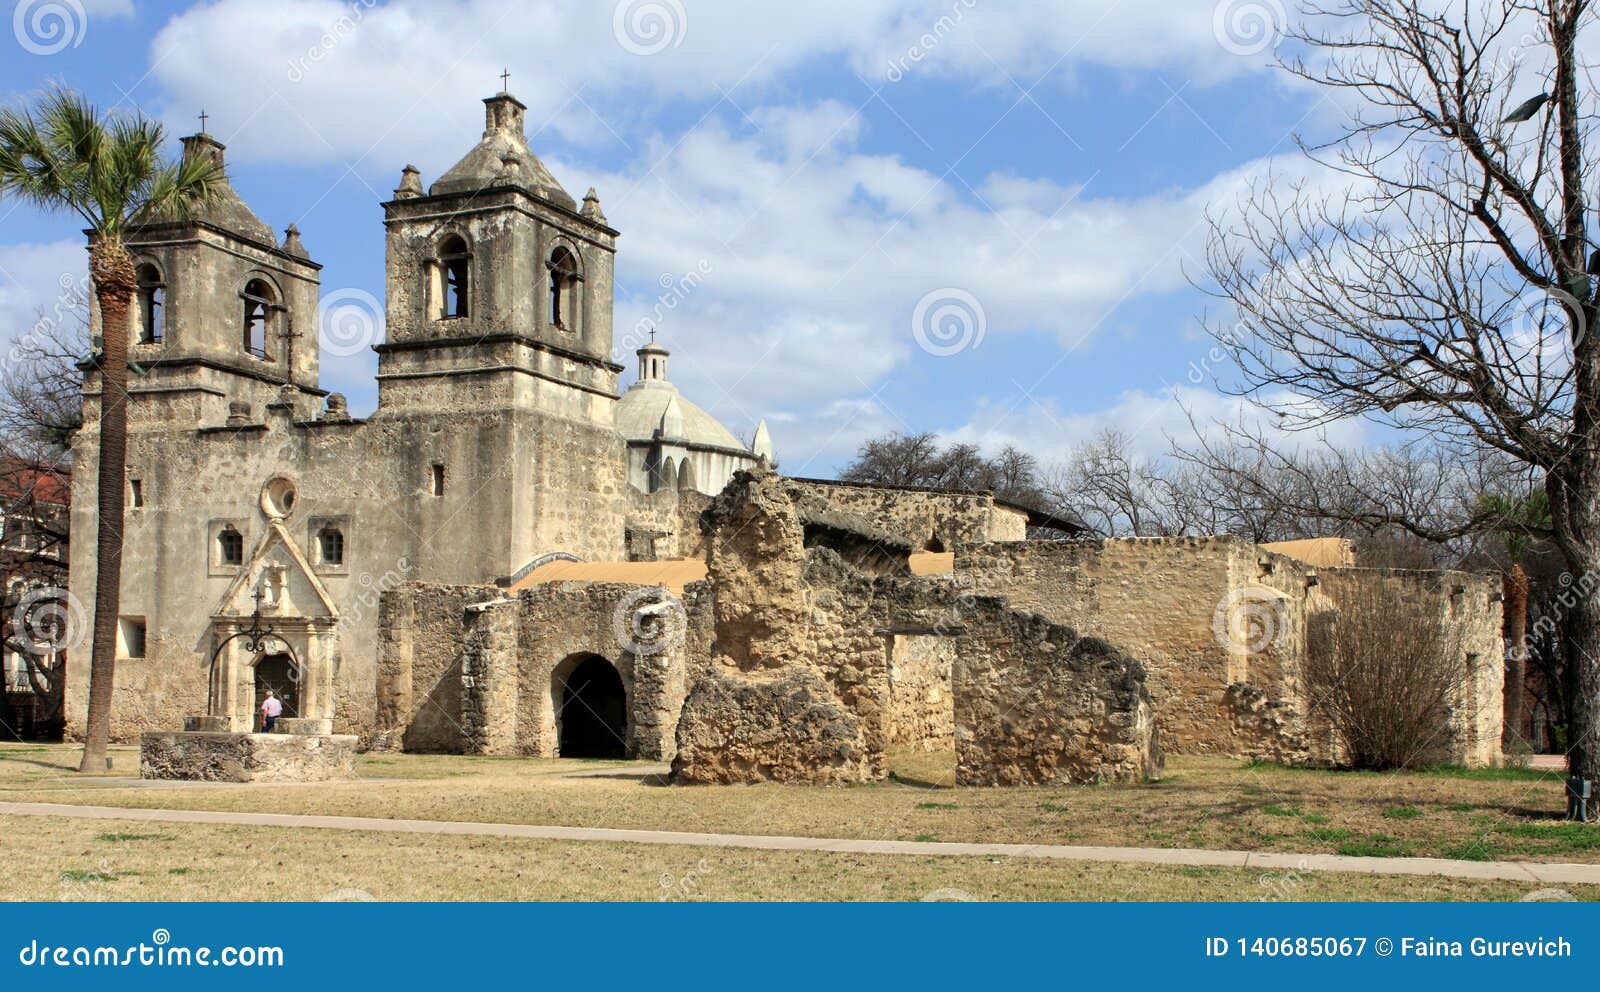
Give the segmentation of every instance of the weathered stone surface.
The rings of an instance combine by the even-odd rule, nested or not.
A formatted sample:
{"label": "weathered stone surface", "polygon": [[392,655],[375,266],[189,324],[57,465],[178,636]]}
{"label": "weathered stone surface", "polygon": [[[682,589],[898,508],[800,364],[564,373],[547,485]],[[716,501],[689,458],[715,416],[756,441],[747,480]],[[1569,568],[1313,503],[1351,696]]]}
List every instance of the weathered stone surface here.
{"label": "weathered stone surface", "polygon": [[1103,640],[1079,637],[1075,631],[1036,615],[1011,612],[1001,601],[984,598],[970,602],[966,628],[957,639],[959,651],[954,671],[957,783],[965,785],[1030,785],[1133,781],[1159,776],[1163,761],[1142,666]]}
{"label": "weathered stone surface", "polygon": [[154,732],[141,735],[140,778],[240,782],[304,782],[350,778],[354,775],[358,738],[350,735],[260,734],[188,732]]}
{"label": "weathered stone surface", "polygon": [[681,783],[752,783],[766,781],[830,784],[874,778],[874,770],[857,719],[842,707],[817,675],[802,668],[775,679],[756,680],[740,675],[716,673],[697,679],[683,707],[673,769],[674,780]]}

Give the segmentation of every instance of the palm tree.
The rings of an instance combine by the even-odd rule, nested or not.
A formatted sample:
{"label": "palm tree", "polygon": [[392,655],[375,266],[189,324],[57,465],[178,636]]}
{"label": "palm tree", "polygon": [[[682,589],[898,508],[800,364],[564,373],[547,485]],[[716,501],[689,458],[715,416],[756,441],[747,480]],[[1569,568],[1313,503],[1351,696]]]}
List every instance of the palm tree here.
{"label": "palm tree", "polygon": [[102,113],[77,93],[58,87],[45,92],[32,110],[0,109],[0,197],[8,194],[42,209],[74,214],[88,226],[89,268],[101,320],[102,347],[95,360],[102,382],[99,433],[95,602],[88,713],[81,772],[102,768],[109,739],[122,558],[126,432],[128,316],[136,281],[134,264],[124,240],[129,232],[149,220],[179,217],[214,197],[223,177],[219,166],[198,156],[172,165],[160,157],[164,128],[138,113]]}

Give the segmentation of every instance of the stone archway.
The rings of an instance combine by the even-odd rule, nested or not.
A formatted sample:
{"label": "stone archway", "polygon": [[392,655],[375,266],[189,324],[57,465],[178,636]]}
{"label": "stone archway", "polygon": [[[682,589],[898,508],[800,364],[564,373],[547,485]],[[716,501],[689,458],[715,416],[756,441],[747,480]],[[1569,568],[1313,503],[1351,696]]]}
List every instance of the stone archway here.
{"label": "stone archway", "polygon": [[620,674],[610,661],[601,655],[584,653],[570,656],[557,666],[552,676],[552,700],[555,709],[558,756],[581,758],[622,758],[628,755],[628,705],[626,688]]}

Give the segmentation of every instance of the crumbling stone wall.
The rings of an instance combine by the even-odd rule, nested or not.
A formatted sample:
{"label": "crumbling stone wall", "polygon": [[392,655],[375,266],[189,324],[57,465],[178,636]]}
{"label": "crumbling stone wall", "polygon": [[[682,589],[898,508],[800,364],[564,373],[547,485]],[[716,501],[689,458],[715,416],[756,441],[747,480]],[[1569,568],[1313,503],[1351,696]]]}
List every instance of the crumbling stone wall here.
{"label": "crumbling stone wall", "polygon": [[629,487],[629,504],[626,523],[629,542],[627,557],[635,562],[681,558],[703,557],[705,553],[704,534],[699,524],[700,516],[713,498],[697,491],[664,489],[648,493]]}
{"label": "crumbling stone wall", "polygon": [[957,545],[973,542],[1020,541],[1026,537],[1027,515],[1022,511],[997,504],[993,495],[871,485],[812,479],[789,479],[793,491],[822,501],[837,510],[872,522],[876,527],[893,534],[916,550],[953,550]]}
{"label": "crumbling stone wall", "polygon": [[500,591],[493,586],[408,583],[381,594],[378,610],[380,633],[376,668],[377,724],[369,745],[376,749],[396,749],[432,753],[466,753],[470,750],[464,722],[462,668],[471,629],[467,623],[467,606],[500,598]]}
{"label": "crumbling stone wall", "polygon": [[[739,473],[706,513],[715,638],[709,666],[695,670],[680,720],[674,775],[679,782],[849,782],[883,776],[883,752],[895,738],[896,703],[889,662],[895,635],[913,630],[952,641],[952,688],[956,698],[950,717],[959,753],[969,755],[963,782],[1080,781],[1139,776],[1160,765],[1142,690],[1143,671],[1136,665],[1080,665],[1061,670],[1026,655],[1044,643],[1070,651],[1080,640],[1070,629],[1041,620],[1027,621],[996,600],[974,608],[949,581],[860,572],[829,547],[806,547],[797,493],[771,474]],[[1096,684],[1056,698],[1047,710],[1024,700],[1004,676],[1012,674],[1046,675],[1046,682],[1082,680]],[[1052,719],[1070,720],[1077,731],[1094,727],[1087,740],[1066,749],[1064,735],[1034,731]],[[1042,640],[1017,648],[1017,628],[1042,623]],[[1010,714],[1023,706],[1026,732],[1019,734]],[[1100,727],[1113,717],[1127,726]]]}
{"label": "crumbling stone wall", "polygon": [[1162,758],[1143,667],[1102,639],[1087,637],[1043,617],[1009,610],[999,598],[979,598],[967,604],[954,673],[957,783],[968,785],[1050,785],[1139,780],[1160,775]]}
{"label": "crumbling stone wall", "polygon": [[1498,732],[1494,689],[1500,609],[1491,580],[1469,574],[1316,567],[1229,536],[979,544],[957,549],[955,581],[980,593],[1004,596],[1011,604],[1109,640],[1143,661],[1163,747],[1175,753],[1225,753],[1291,763],[1338,761],[1338,743],[1307,701],[1301,668],[1320,626],[1336,623],[1341,590],[1375,582],[1422,609],[1450,609],[1473,645],[1479,672],[1452,728],[1452,760],[1473,764],[1494,763],[1499,753],[1488,743]]}

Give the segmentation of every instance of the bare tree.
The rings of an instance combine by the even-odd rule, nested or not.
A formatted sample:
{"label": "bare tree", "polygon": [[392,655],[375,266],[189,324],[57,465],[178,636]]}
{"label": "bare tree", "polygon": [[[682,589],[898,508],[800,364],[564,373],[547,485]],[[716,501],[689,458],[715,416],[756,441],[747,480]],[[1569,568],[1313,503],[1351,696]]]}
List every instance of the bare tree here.
{"label": "bare tree", "polygon": [[69,458],[72,438],[82,424],[81,400],[83,376],[78,365],[90,356],[87,287],[66,313],[48,314],[41,311],[35,325],[15,339],[0,371],[0,435],[6,439],[7,453],[27,460],[64,465]]}
{"label": "bare tree", "polygon": [[[1214,290],[1239,318],[1210,322],[1211,333],[1242,370],[1242,390],[1273,409],[1289,427],[1308,428],[1343,418],[1368,417],[1427,439],[1444,451],[1497,450],[1536,472],[1550,499],[1552,538],[1575,576],[1600,573],[1600,339],[1586,332],[1600,317],[1600,293],[1591,277],[1590,207],[1596,92],[1578,40],[1593,25],[1588,0],[1488,0],[1470,5],[1434,5],[1412,0],[1332,0],[1305,4],[1293,42],[1308,55],[1283,67],[1356,108],[1335,142],[1301,148],[1348,187],[1338,194],[1321,193],[1311,183],[1256,182],[1231,218],[1213,217],[1205,264]],[[1590,597],[1567,613],[1570,772],[1585,779],[1600,779],[1600,601]]]}
{"label": "bare tree", "polygon": [[849,481],[894,485],[993,492],[997,497],[1030,506],[1041,506],[1045,501],[1038,477],[1038,463],[1033,455],[1010,446],[1004,448],[991,459],[975,445],[960,443],[943,446],[937,434],[927,433],[904,435],[896,433],[863,442],[855,460],[841,472],[840,478]]}

